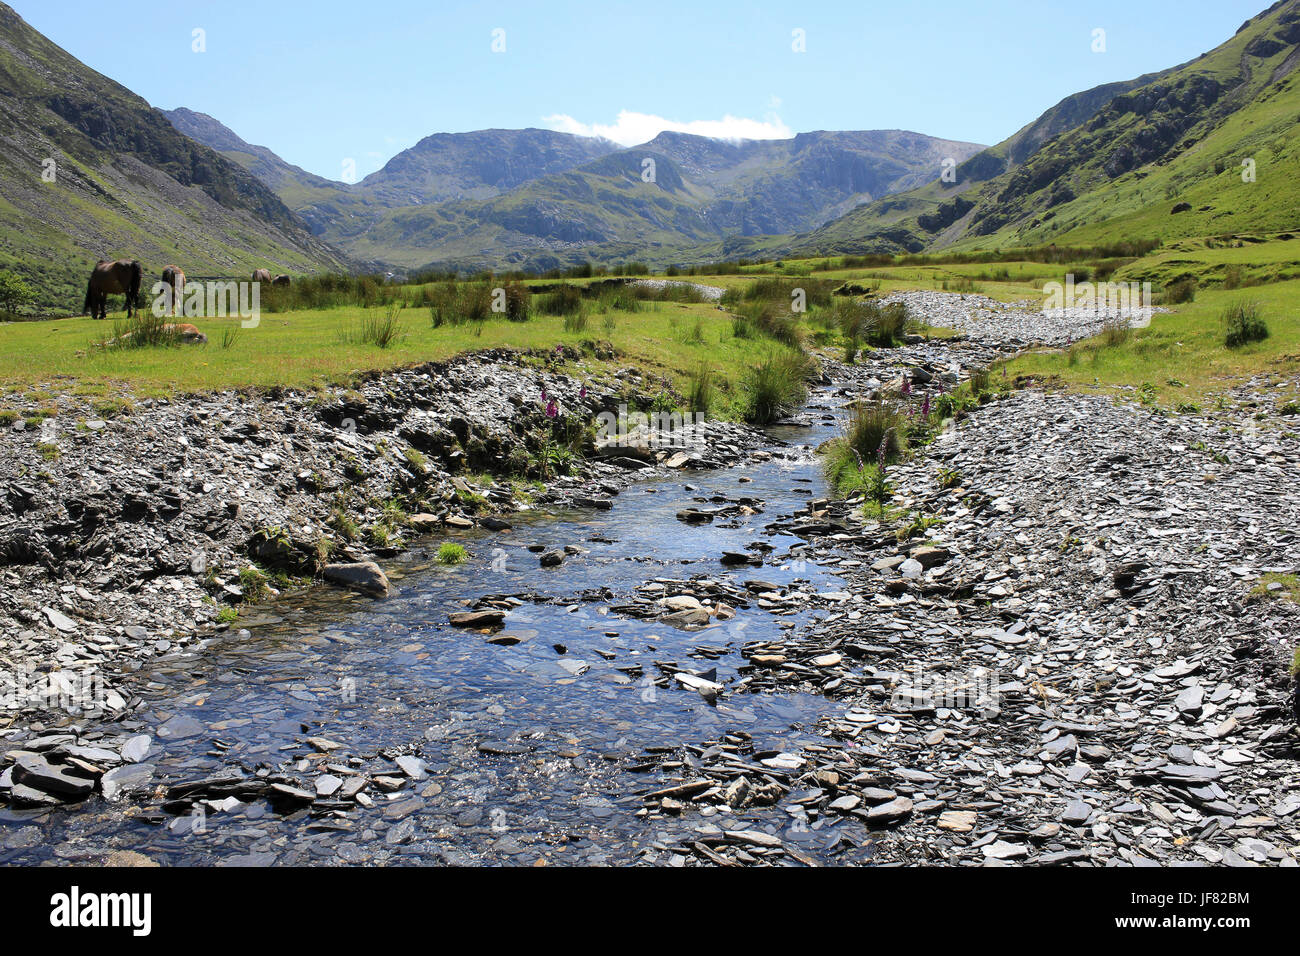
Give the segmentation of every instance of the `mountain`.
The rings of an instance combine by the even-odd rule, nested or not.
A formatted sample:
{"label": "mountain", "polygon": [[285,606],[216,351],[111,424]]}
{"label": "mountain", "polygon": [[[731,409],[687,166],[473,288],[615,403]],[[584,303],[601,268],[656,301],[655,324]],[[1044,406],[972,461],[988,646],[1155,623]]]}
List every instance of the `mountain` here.
{"label": "mountain", "polygon": [[[1088,244],[1291,229],[1300,224],[1300,189],[1292,173],[1300,154],[1300,90],[1295,71],[1300,61],[1300,0],[1284,0],[1248,21],[1226,43],[1181,66],[1069,98],[1005,142],[980,153],[959,167],[956,184],[937,183],[866,206],[784,245],[785,254],[922,251],[1045,244]],[[1243,175],[1246,160],[1253,161],[1254,182]]]}
{"label": "mountain", "polygon": [[429,265],[466,269],[499,268],[542,269],[585,261],[621,261],[632,257],[662,266],[681,259],[694,247],[736,236],[779,235],[813,229],[860,204],[938,178],[945,159],[962,162],[982,147],[900,131],[811,132],[787,140],[728,142],[668,131],[643,145],[624,150],[605,140],[534,129],[430,135],[354,186],[323,181],[285,163],[268,150],[250,145],[211,118],[182,109],[170,114],[178,129],[238,161],[264,181],[321,236],[360,258],[411,268]]}
{"label": "mountain", "polygon": [[137,258],[144,264],[147,278],[157,277],[163,266],[174,261],[192,275],[241,275],[260,265],[289,272],[349,268],[349,258],[314,235],[262,180],[175,129],[168,119],[135,94],[82,64],[27,25],[10,7],[0,2],[0,267],[24,274],[38,294],[38,309],[76,312],[80,307],[89,270],[99,258]]}
{"label": "mountain", "polygon": [[538,270],[586,262],[640,260],[656,267],[691,260],[693,248],[735,237],[780,235],[812,229],[860,203],[941,174],[943,159],[965,160],[980,147],[900,131],[810,132],[787,140],[728,143],[681,133],[664,133],[645,145],[619,151],[574,169],[540,178],[487,201],[454,203],[419,209],[405,208],[385,213],[348,246],[355,254],[409,266],[429,265],[473,270],[492,267]]}
{"label": "mountain", "polygon": [[466,199],[488,199],[545,176],[567,171],[617,151],[618,147],[607,140],[530,128],[519,130],[490,129],[464,133],[431,135],[391,159],[382,169],[364,178],[357,191],[390,208]]}

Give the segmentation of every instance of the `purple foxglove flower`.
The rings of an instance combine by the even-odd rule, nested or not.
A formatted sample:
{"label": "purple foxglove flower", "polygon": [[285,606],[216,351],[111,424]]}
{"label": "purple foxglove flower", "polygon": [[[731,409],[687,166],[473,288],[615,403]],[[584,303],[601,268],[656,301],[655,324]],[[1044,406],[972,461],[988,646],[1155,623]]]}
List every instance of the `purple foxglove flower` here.
{"label": "purple foxglove flower", "polygon": [[910,380],[907,376],[904,376],[902,382],[900,393],[905,396],[911,394],[912,390]]}
{"label": "purple foxglove flower", "polygon": [[931,411],[930,398],[929,394],[926,393],[923,400],[921,412],[923,417],[928,417]]}
{"label": "purple foxglove flower", "polygon": [[585,385],[580,388],[579,397],[584,400],[587,396],[587,389]]}
{"label": "purple foxglove flower", "polygon": [[556,418],[558,415],[558,408],[557,403],[553,400],[551,400],[546,407],[546,414],[548,418]]}

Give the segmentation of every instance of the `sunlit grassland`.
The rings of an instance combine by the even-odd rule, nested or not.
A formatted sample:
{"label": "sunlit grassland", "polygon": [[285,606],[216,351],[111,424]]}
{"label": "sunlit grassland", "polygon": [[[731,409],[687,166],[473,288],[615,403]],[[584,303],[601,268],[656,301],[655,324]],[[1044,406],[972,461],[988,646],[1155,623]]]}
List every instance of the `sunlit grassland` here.
{"label": "sunlit grassland", "polygon": [[[1152,387],[1148,392],[1154,404],[1171,408],[1191,404],[1205,405],[1228,389],[1255,375],[1268,375],[1291,380],[1300,370],[1300,280],[1233,290],[1215,289],[1199,291],[1194,302],[1181,305],[1172,313],[1155,315],[1149,328],[1134,330],[1129,340],[1109,345],[1104,335],[1075,344],[1071,349],[1029,353],[1009,363],[1010,373],[1051,378],[1072,387],[1107,389]],[[1257,303],[1271,333],[1265,340],[1230,349],[1225,346],[1224,310],[1237,303]]]}
{"label": "sunlit grassland", "polygon": [[[734,338],[730,316],[711,304],[645,302],[640,312],[591,313],[583,331],[566,331],[563,317],[536,316],[523,323],[497,319],[434,328],[427,310],[407,309],[400,313],[401,330],[388,349],[355,342],[352,333],[366,316],[384,315],[386,310],[351,307],[262,315],[257,328],[240,328],[238,319],[190,319],[208,338],[208,344],[123,350],[99,348],[96,344],[112,335],[112,323],[82,318],[0,325],[0,382],[12,403],[23,397],[38,399],[60,392],[100,395],[124,393],[140,397],[276,386],[302,388],[351,383],[359,373],[410,366],[448,358],[464,352],[500,348],[551,352],[560,344],[587,352],[584,365],[613,368],[634,365],[647,372],[666,376],[681,387],[702,362],[713,370],[724,399],[723,413],[733,385],[776,345],[772,341]],[[602,363],[593,354],[597,342],[614,346],[616,359]]]}

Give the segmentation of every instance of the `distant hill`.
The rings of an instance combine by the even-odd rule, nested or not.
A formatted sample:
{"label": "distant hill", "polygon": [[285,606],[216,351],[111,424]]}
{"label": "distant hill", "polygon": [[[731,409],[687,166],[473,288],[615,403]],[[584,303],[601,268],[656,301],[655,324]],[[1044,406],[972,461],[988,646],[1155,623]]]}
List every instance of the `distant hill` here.
{"label": "distant hill", "polygon": [[[935,183],[856,210],[820,228],[781,245],[786,254],[917,251],[1045,244],[1089,244],[1290,229],[1300,226],[1300,190],[1294,174],[1300,154],[1300,90],[1295,69],[1300,62],[1300,0],[1286,0],[1246,22],[1226,43],[1186,64],[1128,82],[1101,87],[1066,100],[1008,140],[977,155],[960,167],[956,184]],[[1254,170],[1255,182],[1242,179],[1247,160]]]}
{"label": "distant hill", "polygon": [[585,261],[621,261],[633,257],[661,265],[677,260],[685,249],[739,236],[777,235],[814,228],[862,203],[936,179],[946,158],[962,163],[981,147],[902,131],[812,132],[786,140],[727,142],[667,131],[643,146],[624,149],[604,140],[542,130],[493,130],[429,136],[356,185],[330,183],[287,164],[263,147],[251,146],[212,118],[180,109],[169,114],[179,130],[213,147],[259,176],[320,235],[358,257],[408,268],[425,266],[542,269]]}
{"label": "distant hill", "polygon": [[[38,309],[56,311],[79,311],[89,270],[98,258],[138,258],[151,279],[166,265],[174,261],[191,274],[234,275],[262,266],[292,272],[347,268],[351,260],[315,235],[264,182],[210,148],[178,133],[165,116],[136,95],[81,63],[27,25],[10,7],[0,2],[0,268],[12,269],[28,279],[38,294]],[[53,182],[42,176],[53,169]]]}

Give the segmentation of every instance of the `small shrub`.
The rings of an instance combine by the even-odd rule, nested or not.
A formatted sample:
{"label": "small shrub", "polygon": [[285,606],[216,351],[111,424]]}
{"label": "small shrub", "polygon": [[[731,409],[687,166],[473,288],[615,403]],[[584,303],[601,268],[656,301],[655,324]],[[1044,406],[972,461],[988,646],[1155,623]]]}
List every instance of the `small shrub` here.
{"label": "small shrub", "polygon": [[523,283],[511,281],[504,286],[506,313],[506,318],[511,321],[518,322],[527,321],[530,316],[531,304],[531,293]]}
{"label": "small shrub", "polygon": [[20,310],[25,307],[35,299],[35,293],[27,283],[19,276],[9,271],[0,271],[0,314],[16,316]]}

